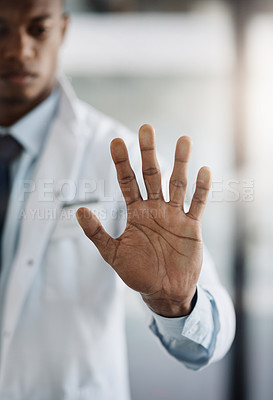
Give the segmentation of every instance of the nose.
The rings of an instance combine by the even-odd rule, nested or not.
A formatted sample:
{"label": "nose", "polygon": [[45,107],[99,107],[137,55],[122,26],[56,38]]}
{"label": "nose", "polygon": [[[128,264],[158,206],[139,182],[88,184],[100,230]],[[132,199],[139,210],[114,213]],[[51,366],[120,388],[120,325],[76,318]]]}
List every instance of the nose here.
{"label": "nose", "polygon": [[8,38],[6,38],[4,51],[3,58],[10,61],[14,60],[17,61],[24,61],[32,58],[34,53],[32,38],[28,36],[27,32],[22,31],[18,32],[14,31],[9,34]]}

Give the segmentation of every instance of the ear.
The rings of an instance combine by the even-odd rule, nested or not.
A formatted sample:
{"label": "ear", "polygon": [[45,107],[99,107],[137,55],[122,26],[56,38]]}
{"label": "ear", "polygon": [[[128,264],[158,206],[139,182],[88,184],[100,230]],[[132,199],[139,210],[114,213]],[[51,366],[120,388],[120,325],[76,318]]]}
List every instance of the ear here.
{"label": "ear", "polygon": [[62,18],[61,39],[61,43],[63,43],[64,39],[65,38],[68,27],[70,21],[70,17],[68,13],[63,13]]}

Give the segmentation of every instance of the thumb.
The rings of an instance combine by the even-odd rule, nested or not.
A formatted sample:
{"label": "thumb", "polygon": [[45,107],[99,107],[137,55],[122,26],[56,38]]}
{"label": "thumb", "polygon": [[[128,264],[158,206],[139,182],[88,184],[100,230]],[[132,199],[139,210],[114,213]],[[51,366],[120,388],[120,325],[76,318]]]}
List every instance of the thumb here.
{"label": "thumb", "polygon": [[79,223],[87,237],[93,242],[106,262],[112,265],[114,260],[114,255],[115,257],[117,247],[116,240],[111,237],[104,229],[102,225],[96,216],[88,208],[82,207],[77,210],[76,216]]}

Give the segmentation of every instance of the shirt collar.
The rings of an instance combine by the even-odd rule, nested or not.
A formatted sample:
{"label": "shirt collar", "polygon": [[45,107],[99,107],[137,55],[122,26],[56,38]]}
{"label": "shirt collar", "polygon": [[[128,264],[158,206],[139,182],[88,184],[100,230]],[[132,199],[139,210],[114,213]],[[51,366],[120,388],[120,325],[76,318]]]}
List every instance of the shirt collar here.
{"label": "shirt collar", "polygon": [[0,128],[1,133],[9,133],[23,146],[24,150],[30,153],[33,157],[38,156],[39,153],[44,140],[50,127],[52,121],[57,112],[60,93],[58,86],[51,94],[47,99],[46,99],[39,105],[9,128]]}

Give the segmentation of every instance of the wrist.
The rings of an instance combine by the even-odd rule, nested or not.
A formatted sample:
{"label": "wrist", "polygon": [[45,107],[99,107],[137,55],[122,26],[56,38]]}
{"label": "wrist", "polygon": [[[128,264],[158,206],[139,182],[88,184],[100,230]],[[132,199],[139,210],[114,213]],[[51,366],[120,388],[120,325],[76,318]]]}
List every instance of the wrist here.
{"label": "wrist", "polygon": [[185,317],[191,313],[196,303],[197,299],[197,291],[196,289],[192,296],[184,300],[179,299],[161,298],[152,298],[149,296],[142,295],[142,297],[147,306],[155,313],[163,317],[170,318],[174,318]]}

